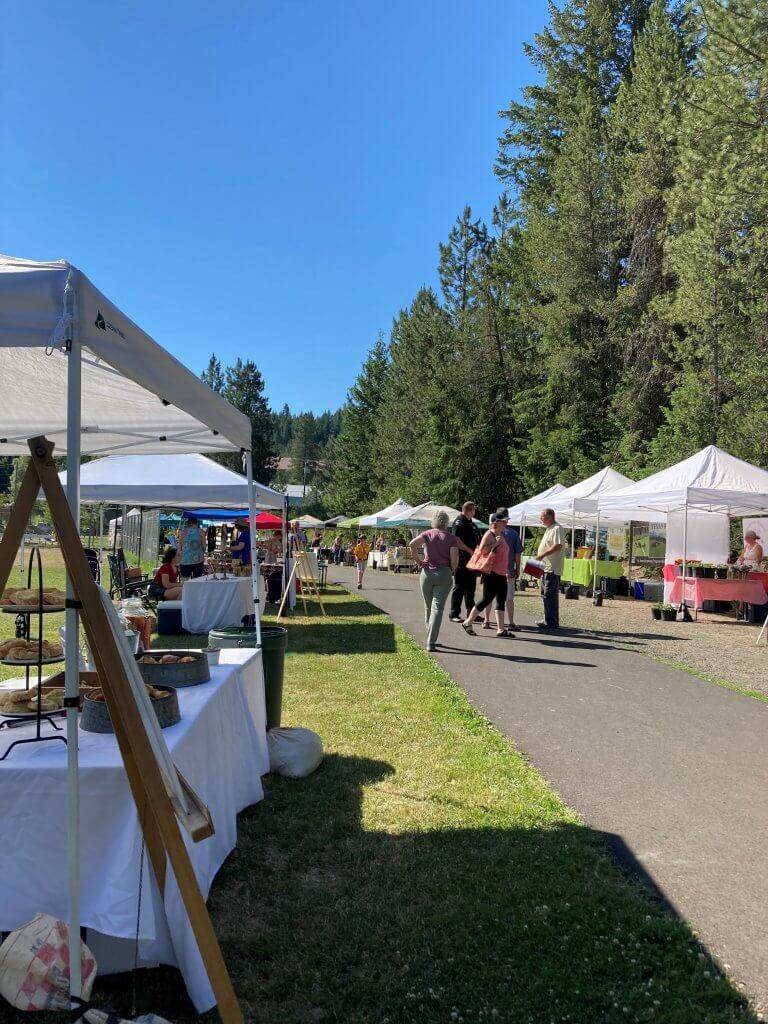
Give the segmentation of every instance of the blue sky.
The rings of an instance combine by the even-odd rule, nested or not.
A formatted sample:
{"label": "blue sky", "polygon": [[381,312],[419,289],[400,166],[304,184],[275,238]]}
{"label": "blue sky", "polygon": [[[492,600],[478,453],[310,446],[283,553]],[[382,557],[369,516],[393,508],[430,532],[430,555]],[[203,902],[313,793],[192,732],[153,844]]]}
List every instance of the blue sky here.
{"label": "blue sky", "polygon": [[546,21],[545,0],[390,0],[386,3],[304,0],[161,0],[34,0],[3,0],[0,41],[0,251],[33,259],[68,258],[156,339],[198,373],[214,350],[223,362],[252,357],[264,374],[270,403],[317,411],[340,406],[368,348],[423,283],[436,283],[437,246],[466,202],[487,217],[500,190],[491,169],[502,124],[497,114],[533,75],[521,48]]}

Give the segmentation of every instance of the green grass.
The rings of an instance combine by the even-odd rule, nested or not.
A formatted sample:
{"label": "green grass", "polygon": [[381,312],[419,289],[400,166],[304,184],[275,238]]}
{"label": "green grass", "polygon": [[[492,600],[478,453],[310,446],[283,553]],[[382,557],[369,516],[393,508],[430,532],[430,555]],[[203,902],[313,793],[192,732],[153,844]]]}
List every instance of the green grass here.
{"label": "green grass", "polygon": [[[738,994],[698,946],[688,927],[619,870],[606,854],[605,838],[584,827],[538,774],[469,704],[444,672],[388,618],[358,598],[334,590],[327,599],[329,616],[289,619],[284,723],[306,725],[322,735],[328,755],[320,769],[305,781],[266,779],[266,800],[239,816],[239,845],[218,876],[211,895],[211,911],[247,1022],[290,1024],[432,1024],[458,1022],[662,1022],[669,1024],[753,1021]],[[137,1012],[152,1010],[179,1024],[197,1021],[176,972],[165,968],[140,975]],[[126,1012],[130,1005],[130,979],[98,980],[97,997]],[[0,1009],[0,1024],[18,1020],[16,1014]]]}

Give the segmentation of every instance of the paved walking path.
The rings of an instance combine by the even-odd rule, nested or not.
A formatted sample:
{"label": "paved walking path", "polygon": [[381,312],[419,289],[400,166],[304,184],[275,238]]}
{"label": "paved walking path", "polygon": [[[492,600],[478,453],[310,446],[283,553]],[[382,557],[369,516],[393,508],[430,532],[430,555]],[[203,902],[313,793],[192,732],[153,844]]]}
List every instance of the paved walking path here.
{"label": "paved walking path", "polygon": [[[674,909],[689,921],[699,937],[761,1010],[768,1007],[768,705],[658,663],[643,655],[615,648],[611,635],[577,630],[545,635],[532,628],[540,613],[539,595],[527,593],[516,600],[517,640],[501,640],[482,628],[474,639],[445,617],[435,658],[483,714],[522,751],[592,828],[620,837],[615,850],[625,847]],[[362,596],[423,643],[424,621],[417,577],[367,571]],[[352,570],[335,569],[330,578],[354,590]]]}

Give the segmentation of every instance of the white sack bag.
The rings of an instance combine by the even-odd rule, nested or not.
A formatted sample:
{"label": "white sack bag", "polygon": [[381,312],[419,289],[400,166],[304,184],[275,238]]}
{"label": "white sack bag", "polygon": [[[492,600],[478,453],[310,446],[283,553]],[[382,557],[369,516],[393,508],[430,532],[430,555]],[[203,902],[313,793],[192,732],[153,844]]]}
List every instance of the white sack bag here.
{"label": "white sack bag", "polygon": [[[0,947],[0,993],[11,1005],[22,1010],[69,1010],[69,935],[67,923],[46,914],[38,914],[24,926],[10,933]],[[96,975],[96,961],[87,946],[81,942],[82,991],[85,999],[89,997]]]}
{"label": "white sack bag", "polygon": [[276,727],[267,732],[270,766],[270,772],[291,778],[303,778],[312,773],[322,762],[324,751],[322,741],[318,734],[308,729],[300,727]]}

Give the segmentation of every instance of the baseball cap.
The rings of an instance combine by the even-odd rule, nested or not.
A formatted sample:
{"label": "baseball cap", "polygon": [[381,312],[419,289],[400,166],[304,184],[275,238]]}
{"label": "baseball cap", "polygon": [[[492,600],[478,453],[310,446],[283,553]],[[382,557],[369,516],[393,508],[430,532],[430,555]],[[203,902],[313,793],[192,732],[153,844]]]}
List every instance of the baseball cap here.
{"label": "baseball cap", "polygon": [[503,507],[498,507],[491,517],[491,521],[508,521],[509,517],[507,508]]}

